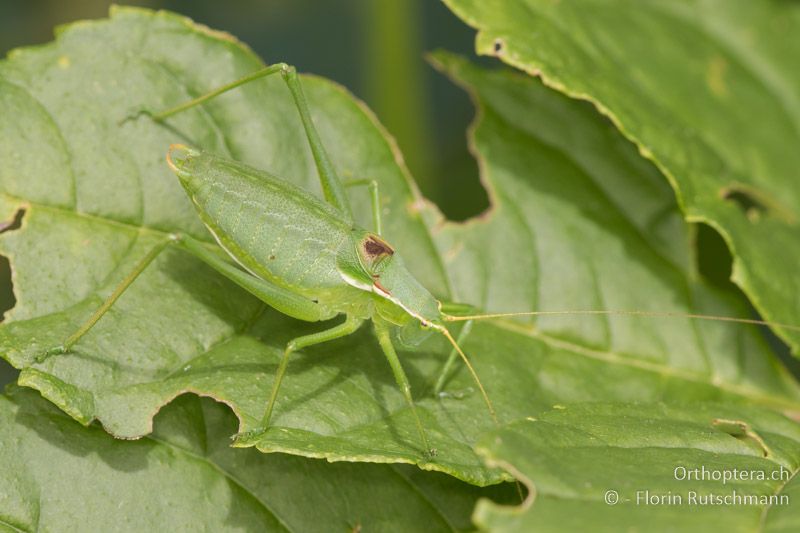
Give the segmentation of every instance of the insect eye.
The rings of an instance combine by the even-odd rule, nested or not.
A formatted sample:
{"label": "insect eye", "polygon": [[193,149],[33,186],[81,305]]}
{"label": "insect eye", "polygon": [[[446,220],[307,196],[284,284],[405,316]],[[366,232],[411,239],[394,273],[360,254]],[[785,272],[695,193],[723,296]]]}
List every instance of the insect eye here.
{"label": "insect eye", "polygon": [[370,233],[363,242],[363,248],[366,255],[372,257],[376,257],[386,255],[394,255],[394,249],[385,241],[378,236]]}
{"label": "insect eye", "polygon": [[362,242],[360,251],[363,259],[370,270],[377,268],[384,260],[390,257],[394,254],[394,250],[391,246],[378,236],[370,233]]}

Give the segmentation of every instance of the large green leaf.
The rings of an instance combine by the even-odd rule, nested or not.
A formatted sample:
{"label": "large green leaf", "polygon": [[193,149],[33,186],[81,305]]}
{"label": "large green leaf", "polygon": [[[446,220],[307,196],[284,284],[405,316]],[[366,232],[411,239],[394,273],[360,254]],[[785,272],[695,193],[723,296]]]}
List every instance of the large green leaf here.
{"label": "large green leaf", "polygon": [[[495,55],[510,64],[542,78],[546,84],[576,98],[589,100],[637,144],[642,155],[654,161],[669,179],[687,220],[709,224],[723,236],[734,256],[732,277],[766,319],[800,326],[800,276],[796,275],[800,257],[800,188],[797,184],[800,165],[800,48],[800,3],[780,0],[634,0],[554,2],[550,0],[444,0],[464,21],[479,30],[476,47],[479,53]],[[775,330],[800,355],[800,332],[776,326]]]}
{"label": "large green leaf", "polygon": [[[35,365],[34,357],[70,335],[165,231],[183,230],[208,238],[163,159],[167,144],[181,140],[234,157],[316,190],[313,166],[295,110],[279,79],[253,84],[159,126],[143,116],[124,120],[142,109],[163,109],[258,68],[260,61],[229,37],[208,31],[172,14],[119,8],[109,20],[68,26],[51,45],[14,52],[0,67],[0,130],[2,210],[8,217],[25,208],[22,228],[4,233],[0,247],[12,260],[17,306],[0,332],[0,353],[21,371],[20,383],[35,388],[83,424],[97,418],[111,434],[132,439],[150,433],[155,412],[178,395],[189,392],[218,399],[233,408],[244,431],[257,425],[281,350],[290,337],[321,329],[278,315],[186,255],[172,251],[144,273],[72,352]],[[489,215],[464,225],[446,224],[420,199],[375,120],[344,91],[323,80],[304,77],[315,120],[341,174],[378,179],[383,196],[388,235],[421,280],[439,296],[452,296],[490,309],[623,308],[743,314],[742,302],[734,295],[706,286],[691,269],[688,235],[669,191],[656,171],[588,105],[579,105],[518,74],[484,72],[454,59],[440,58],[451,73],[473,88],[482,114],[473,140],[494,205]],[[559,401],[719,400],[758,403],[798,411],[800,392],[755,330],[738,325],[644,318],[552,317],[544,321],[483,323],[464,342],[503,422],[535,414]],[[366,328],[352,337],[303,351],[290,366],[269,431],[256,445],[259,449],[341,460],[414,463],[482,485],[508,478],[501,471],[486,468],[471,448],[483,431],[494,428],[474,384],[462,367],[437,399],[429,391],[448,349],[439,338],[402,355],[428,435],[439,455],[427,460],[421,452],[414,421],[371,332]],[[354,196],[360,220],[369,221],[367,196]]]}
{"label": "large green leaf", "polygon": [[158,415],[153,435],[136,442],[118,441],[96,427],[85,429],[30,391],[17,388],[8,396],[0,396],[0,529],[14,531],[236,531],[349,531],[361,526],[364,531],[451,531],[471,529],[469,518],[475,499],[481,495],[513,501],[517,493],[512,484],[481,490],[438,473],[425,473],[405,465],[334,464],[280,454],[265,455],[253,450],[232,450],[226,435],[235,430],[236,421],[227,408],[210,400],[184,395]]}
{"label": "large green leaf", "polygon": [[713,528],[726,531],[747,532],[797,531],[800,526],[800,514],[796,501],[799,486],[796,475],[800,467],[800,428],[794,422],[764,410],[707,404],[680,407],[659,405],[579,404],[547,412],[538,417],[517,422],[484,439],[479,450],[490,461],[507,466],[529,485],[530,495],[524,505],[512,509],[486,501],[479,502],[474,518],[477,524],[493,531],[708,531]]}
{"label": "large green leaf", "polygon": [[[444,53],[435,57],[440,66],[471,92],[481,114],[470,138],[492,198],[492,211],[466,225],[439,222],[434,233],[450,277],[454,296],[491,310],[622,309],[677,313],[689,311],[742,316],[746,311],[734,292],[713,288],[697,274],[691,252],[693,233],[683,223],[661,175],[588,106],[558,96],[533,80],[501,71],[485,71]],[[757,389],[796,398],[796,385],[768,353],[761,337],[750,328],[710,321],[640,317],[545,316],[527,325],[500,321],[494,326],[535,339],[544,352],[541,361],[530,357],[531,348],[511,355],[531,372],[540,373],[538,386],[548,388],[554,400],[618,396],[627,399],[714,397],[702,383],[759,401]],[[590,359],[601,363],[577,368],[574,362]],[[624,366],[637,376],[630,381],[619,372]],[[472,351],[483,354],[491,348],[485,345]]]}

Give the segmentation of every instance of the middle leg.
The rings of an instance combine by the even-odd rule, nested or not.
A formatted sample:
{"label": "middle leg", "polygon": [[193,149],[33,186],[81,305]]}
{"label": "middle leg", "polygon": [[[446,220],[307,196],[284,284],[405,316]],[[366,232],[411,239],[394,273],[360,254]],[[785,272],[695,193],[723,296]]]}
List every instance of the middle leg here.
{"label": "middle leg", "polygon": [[431,448],[429,444],[412,396],[410,384],[392,343],[388,324],[376,316],[374,319],[374,328],[380,345],[392,369],[395,379],[403,394],[410,408],[416,423],[426,455],[431,456],[436,454],[435,449]]}
{"label": "middle leg", "polygon": [[345,187],[360,186],[366,186],[369,188],[374,230],[379,236],[382,235],[382,223],[380,195],[377,181],[368,179],[355,179],[344,182]]}
{"label": "middle leg", "polygon": [[282,355],[275,377],[267,406],[259,427],[240,436],[239,441],[246,440],[251,436],[260,434],[267,430],[283,377],[287,369],[290,356],[298,350],[347,336],[355,332],[362,324],[364,320],[347,315],[344,322],[328,330],[295,338],[287,344]]}

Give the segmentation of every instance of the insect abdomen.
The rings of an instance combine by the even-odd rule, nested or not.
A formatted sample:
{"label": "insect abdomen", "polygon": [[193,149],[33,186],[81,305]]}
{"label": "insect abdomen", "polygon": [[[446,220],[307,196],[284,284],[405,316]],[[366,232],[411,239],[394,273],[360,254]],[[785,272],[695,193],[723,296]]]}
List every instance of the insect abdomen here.
{"label": "insect abdomen", "polygon": [[200,153],[193,157],[189,168],[184,167],[190,175],[180,178],[204,222],[220,243],[241,265],[260,277],[300,292],[333,288],[344,284],[335,266],[336,252],[349,236],[351,226],[339,212],[297,187],[239,163]]}

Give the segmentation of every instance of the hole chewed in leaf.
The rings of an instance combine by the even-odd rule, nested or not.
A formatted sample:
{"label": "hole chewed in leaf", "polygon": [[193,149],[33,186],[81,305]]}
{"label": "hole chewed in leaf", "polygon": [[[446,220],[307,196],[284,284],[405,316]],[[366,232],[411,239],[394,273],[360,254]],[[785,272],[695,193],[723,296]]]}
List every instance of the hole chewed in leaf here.
{"label": "hole chewed in leaf", "polygon": [[25,214],[25,208],[21,208],[16,211],[14,215],[11,219],[1,222],[0,223],[0,234],[10,231],[16,230],[20,228]]}
{"label": "hole chewed in leaf", "polygon": [[504,46],[504,41],[499,38],[494,41],[493,47],[493,51],[495,55],[499,55],[503,50]]}
{"label": "hole chewed in leaf", "polygon": [[711,423],[712,427],[742,441],[749,442],[757,446],[765,458],[771,456],[771,451],[761,436],[751,428],[749,424],[741,420],[719,419],[713,419]]}
{"label": "hole chewed in leaf", "polygon": [[16,298],[14,294],[11,272],[11,267],[8,259],[4,256],[0,256],[0,318],[1,323],[5,318],[6,313],[15,307],[16,303]]}
{"label": "hole chewed in leaf", "polygon": [[733,258],[727,245],[721,235],[709,224],[697,223],[694,237],[697,268],[703,278],[716,286],[729,290],[735,290],[735,287],[731,281]]}
{"label": "hole chewed in leaf", "polygon": [[750,222],[756,223],[765,217],[772,216],[786,223],[794,225],[797,221],[795,214],[776,199],[767,193],[758,189],[745,185],[736,183],[720,190],[720,196],[724,199],[736,205],[743,212]]}
{"label": "hole chewed in leaf", "polygon": [[[14,294],[13,287],[11,266],[8,258],[0,255],[0,322],[5,318],[5,314],[16,306],[16,298]],[[20,228],[25,214],[25,208],[19,208],[12,218],[6,221],[0,222],[0,234],[10,231],[16,230]]]}

